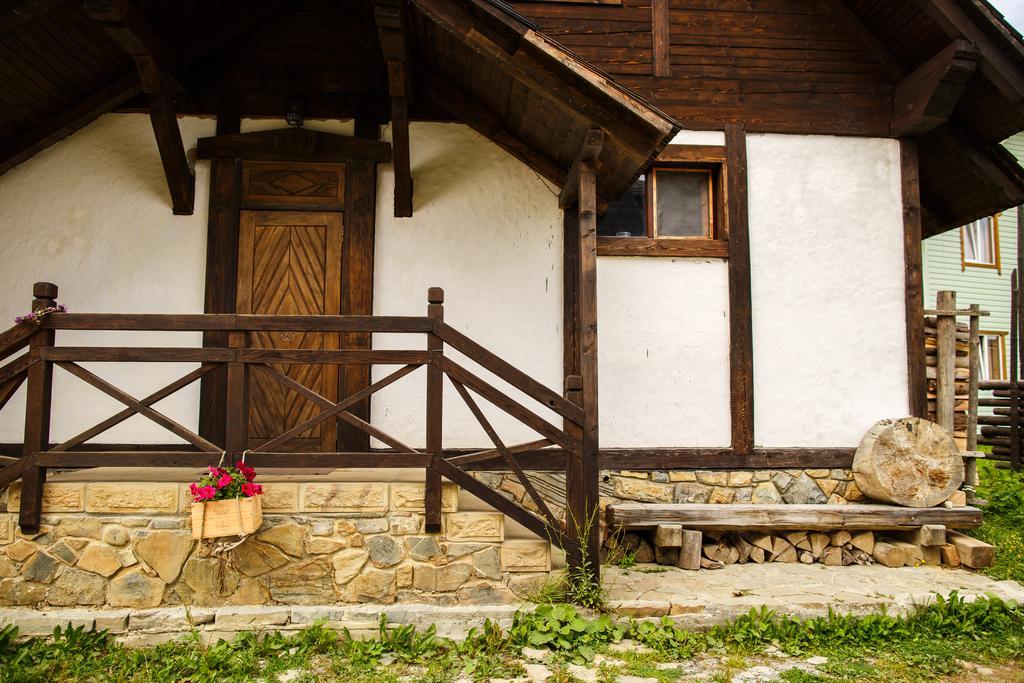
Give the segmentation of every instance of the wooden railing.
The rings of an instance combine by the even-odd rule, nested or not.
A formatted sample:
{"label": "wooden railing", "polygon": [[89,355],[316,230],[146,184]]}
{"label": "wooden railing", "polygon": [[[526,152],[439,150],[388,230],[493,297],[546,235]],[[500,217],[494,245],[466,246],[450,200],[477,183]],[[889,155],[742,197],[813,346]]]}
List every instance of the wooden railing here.
{"label": "wooden railing", "polygon": [[[564,450],[569,457],[581,459],[584,418],[577,391],[568,400],[443,322],[443,290],[430,288],[427,317],[242,315],[228,314],[102,314],[52,313],[35,323],[21,324],[0,335],[0,363],[27,347],[27,352],[0,367],[0,408],[24,381],[28,384],[23,455],[0,470],[0,488],[20,478],[22,487],[19,523],[27,533],[39,528],[43,487],[47,468],[138,467],[199,467],[216,463],[224,454],[235,459],[245,451],[247,462],[257,467],[413,467],[426,469],[425,515],[427,531],[441,531],[441,477],[445,477],[540,535],[569,550],[579,548],[578,525],[566,525],[556,517],[519,465],[517,454],[547,449]],[[422,369],[427,372],[425,448],[415,448],[353,413],[352,408],[376,393]],[[49,443],[53,368],[67,372],[125,406],[121,411],[58,444]],[[152,407],[220,367],[226,367],[226,427],[224,443],[215,443]],[[255,371],[316,405],[321,411],[254,447],[249,442],[249,378]],[[256,348],[251,335],[262,332],[421,334],[426,338],[422,348],[402,350]],[[71,346],[56,345],[58,330],[198,332],[219,331],[227,336],[227,348]],[[335,402],[274,367],[293,364],[330,365],[397,365],[399,369]],[[80,365],[84,363],[199,363],[198,367],[143,398],[133,396]],[[114,451],[88,442],[134,415],[141,415],[184,440],[190,450],[150,450]],[[281,447],[305,432],[334,419],[346,422],[388,446],[387,450],[352,452],[285,452]],[[447,456],[444,450],[443,385],[446,377],[493,444],[487,449]],[[476,480],[463,467],[499,458],[517,476],[541,514],[537,515]],[[538,439],[507,446],[479,405],[482,399],[537,433]],[[452,358],[452,349],[563,420],[558,426]],[[57,286],[40,283],[34,287],[34,311],[55,305]],[[569,517],[586,519],[587,511],[569,509]],[[580,378],[567,377],[566,387],[579,389]]]}

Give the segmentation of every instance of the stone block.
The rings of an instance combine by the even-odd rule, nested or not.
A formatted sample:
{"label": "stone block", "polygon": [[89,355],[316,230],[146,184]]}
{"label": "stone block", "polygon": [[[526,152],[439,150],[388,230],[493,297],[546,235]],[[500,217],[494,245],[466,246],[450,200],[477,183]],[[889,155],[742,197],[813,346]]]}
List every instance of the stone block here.
{"label": "stone block", "polygon": [[272,482],[262,484],[263,488],[262,500],[261,504],[265,512],[299,512],[299,487],[298,483]]}
{"label": "stone block", "polygon": [[122,568],[116,551],[106,545],[94,543],[87,546],[82,552],[77,564],[79,569],[105,577],[109,577]]}
{"label": "stone block", "polygon": [[0,514],[0,545],[8,544],[14,541],[14,534],[15,516],[10,514]]}
{"label": "stone block", "polygon": [[238,586],[241,578],[240,573],[227,562],[215,557],[200,557],[193,555],[184,565],[181,576],[184,584],[194,592],[192,599],[195,604],[213,604],[220,598],[232,594]]}
{"label": "stone block", "polygon": [[23,539],[18,539],[6,548],[6,553],[9,558],[16,562],[22,562],[26,560],[39,550],[41,546]]}
{"label": "stone block", "polygon": [[101,533],[102,540],[107,544],[112,546],[121,547],[127,544],[131,537],[128,529],[124,526],[115,524],[104,527]]}
{"label": "stone block", "polygon": [[31,581],[39,583],[48,583],[53,580],[59,567],[59,562],[56,558],[44,551],[38,551],[32,557],[22,568],[21,574],[27,581]]}
{"label": "stone block", "polygon": [[502,541],[504,537],[504,517],[501,513],[483,512],[463,512],[461,513],[449,513],[443,516],[446,537],[453,540],[472,541]]}
{"label": "stone block", "polygon": [[502,586],[498,586],[492,583],[484,581],[478,581],[465,584],[457,590],[458,603],[465,605],[487,605],[508,604],[518,601],[519,597],[512,591]]}
{"label": "stone block", "polygon": [[300,490],[300,498],[301,510],[309,512],[347,512],[368,514],[385,512],[388,507],[388,484],[374,483],[324,482],[303,484]]}
{"label": "stone block", "polygon": [[735,490],[730,488],[722,487],[715,487],[708,498],[708,503],[715,504],[728,504],[733,502],[735,497]]}
{"label": "stone block", "polygon": [[178,512],[178,485],[174,484],[117,482],[119,483],[91,483],[86,486],[85,511],[95,513],[161,513],[172,514]]}
{"label": "stone block", "polygon": [[644,479],[636,479],[624,477],[613,477],[614,495],[624,499],[645,502],[673,502],[674,489],[673,485],[654,482]]}
{"label": "stone block", "polygon": [[424,532],[425,526],[425,519],[424,515],[399,515],[391,514],[390,521],[389,532],[393,535],[419,534]]}
{"label": "stone block", "polygon": [[765,481],[757,484],[753,489],[751,496],[751,502],[757,504],[778,504],[782,503],[782,497],[778,490],[773,483],[769,481]]}
{"label": "stone block", "polygon": [[269,602],[269,594],[263,584],[258,580],[251,580],[241,585],[224,603],[228,605],[260,605]]}
{"label": "stone block", "polygon": [[804,472],[794,481],[789,485],[782,495],[786,503],[793,504],[823,504],[827,502],[827,498],[817,484],[814,479]]}
{"label": "stone block", "polygon": [[53,530],[53,536],[57,539],[68,537],[88,538],[98,540],[100,539],[102,525],[101,520],[95,517],[85,515],[77,516],[64,517],[56,521]]}
{"label": "stone block", "polygon": [[9,606],[28,606],[37,604],[44,599],[46,589],[45,585],[27,582],[20,578],[7,578],[0,581],[0,605]]}
{"label": "stone block", "polygon": [[177,578],[186,559],[191,551],[194,541],[190,533],[170,531],[156,531],[135,542],[135,552],[136,556],[155,571],[165,583],[173,583]]}
{"label": "stone block", "polygon": [[18,569],[16,565],[7,558],[0,554],[0,578],[7,578],[15,576],[18,574]]}
{"label": "stone block", "polygon": [[673,471],[668,473],[669,481],[674,483],[679,482],[696,482],[696,473],[692,471]]}
{"label": "stone block", "polygon": [[733,471],[728,473],[728,485],[731,487],[741,487],[750,486],[753,482],[753,472],[749,471]]}
{"label": "stone block", "polygon": [[375,518],[359,518],[350,520],[350,524],[355,528],[358,533],[364,534],[383,533],[388,531],[390,527],[390,520],[386,517],[379,517]]}
{"label": "stone block", "polygon": [[159,606],[162,601],[165,584],[160,579],[148,576],[139,569],[135,569],[119,576],[110,581],[107,592],[107,602],[111,605],[117,607],[150,608]]}
{"label": "stone block", "polygon": [[255,627],[281,626],[288,623],[290,615],[290,609],[286,607],[270,607],[253,606],[249,607],[223,607],[216,610],[214,623],[216,627],[231,630],[249,630]]}
{"label": "stone block", "polygon": [[805,471],[809,476],[815,479],[819,479],[826,478],[830,476],[830,470],[826,469],[809,469]]}
{"label": "stone block", "polygon": [[540,540],[510,540],[504,542],[501,547],[501,566],[503,571],[510,572],[543,572],[550,571],[551,566],[550,553],[550,543]]}
{"label": "stone block", "polygon": [[248,576],[257,576],[283,566],[289,562],[289,558],[277,548],[250,538],[232,550],[234,564],[244,574]]}
{"label": "stone block", "polygon": [[79,553],[74,546],[74,541],[70,544],[62,540],[47,548],[49,553],[66,564],[73,565],[77,562]]}
{"label": "stone block", "polygon": [[441,549],[435,537],[433,536],[414,536],[405,538],[405,543],[410,557],[415,560],[424,561],[435,559],[441,555]]}
{"label": "stone block", "polygon": [[338,551],[331,559],[331,563],[334,570],[334,580],[339,585],[345,585],[359,574],[368,559],[368,554],[364,549],[354,548],[349,548]]}
{"label": "stone block", "polygon": [[45,598],[46,602],[52,605],[63,606],[99,605],[105,603],[106,580],[101,576],[74,568],[69,568],[62,572],[47,591]]}
{"label": "stone block", "polygon": [[492,544],[480,542],[470,543],[461,543],[447,542],[441,544],[447,560],[449,561],[475,553],[491,547],[497,547]]}
{"label": "stone block", "polygon": [[752,482],[757,483],[770,481],[771,477],[771,473],[772,474],[770,470],[757,470],[753,472]]}
{"label": "stone block", "polygon": [[473,554],[472,557],[474,572],[477,577],[496,580],[501,578],[501,558],[500,547],[495,545]]}
{"label": "stone block", "polygon": [[673,502],[678,503],[707,503],[713,490],[712,487],[696,482],[683,482],[675,485],[673,497]]}
{"label": "stone block", "polygon": [[257,538],[276,547],[289,555],[300,558],[303,554],[303,546],[307,531],[306,527],[296,524],[280,524],[258,533]]}
{"label": "stone block", "polygon": [[293,562],[268,574],[265,583],[272,599],[279,603],[304,605],[327,604],[333,603],[336,598],[334,584],[334,570],[329,559],[323,556],[304,562]]}
{"label": "stone block", "polygon": [[213,623],[216,615],[215,610],[177,607],[137,611],[129,614],[128,628],[133,631],[187,631],[196,626]]}
{"label": "stone block", "polygon": [[369,568],[349,582],[346,591],[346,596],[351,600],[364,602],[375,601],[393,601],[397,590],[397,573],[393,570],[384,570]]}
{"label": "stone block", "polygon": [[449,592],[457,590],[466,582],[472,573],[472,566],[467,563],[453,563],[437,567],[432,565],[420,564],[414,566],[412,587],[417,590],[429,592]]}
{"label": "stone block", "polygon": [[404,555],[404,551],[401,543],[397,540],[390,536],[384,535],[376,535],[366,539],[365,546],[369,554],[370,559],[376,567],[381,568],[389,567],[394,565],[401,561]]}
{"label": "stone block", "polygon": [[305,543],[305,552],[309,555],[321,555],[334,553],[341,549],[355,546],[360,548],[363,544],[363,539],[361,535],[357,534],[355,536],[339,538],[315,537],[308,539]]}
{"label": "stone block", "polygon": [[51,636],[55,628],[63,629],[68,626],[90,629],[94,626],[95,618],[92,610],[82,609],[69,609],[49,611],[29,612],[22,610],[4,610],[0,617],[0,625],[12,624],[18,626],[20,636]]}
{"label": "stone block", "polygon": [[704,484],[712,486],[728,486],[729,473],[724,471],[698,470],[696,473],[697,481]]}
{"label": "stone block", "polygon": [[[81,512],[84,508],[84,485],[80,483],[48,483],[44,485],[42,504],[43,513],[66,512]],[[20,510],[21,489],[19,483],[14,483],[8,490],[8,511],[13,512]]]}
{"label": "stone block", "polygon": [[97,631],[107,631],[113,634],[122,633],[127,630],[128,619],[131,612],[125,608],[120,610],[104,610],[95,614],[94,624]]}
{"label": "stone block", "polygon": [[[396,483],[390,485],[391,509],[397,511],[424,512],[425,504],[425,485],[418,483]],[[443,483],[441,494],[441,506],[442,512],[455,512],[458,508],[458,488],[455,484]]]}

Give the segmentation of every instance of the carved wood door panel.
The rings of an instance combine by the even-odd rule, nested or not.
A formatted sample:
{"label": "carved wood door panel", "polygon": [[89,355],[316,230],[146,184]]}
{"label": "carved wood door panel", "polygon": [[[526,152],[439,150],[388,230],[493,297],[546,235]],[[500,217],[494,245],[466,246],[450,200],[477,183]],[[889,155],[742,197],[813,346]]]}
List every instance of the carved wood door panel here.
{"label": "carved wood door panel", "polygon": [[[333,315],[340,314],[343,229],[342,214],[333,212],[277,211],[242,211],[240,217],[238,279],[236,310],[240,313],[280,315]],[[256,369],[250,373],[249,446],[253,447],[277,436],[319,412],[315,405]],[[257,348],[297,349],[340,349],[340,335],[336,333],[261,333],[253,333],[250,343]],[[290,364],[274,367],[293,379],[331,400],[338,400],[338,366]],[[313,428],[283,447],[292,451],[335,451],[337,425],[332,421]]]}

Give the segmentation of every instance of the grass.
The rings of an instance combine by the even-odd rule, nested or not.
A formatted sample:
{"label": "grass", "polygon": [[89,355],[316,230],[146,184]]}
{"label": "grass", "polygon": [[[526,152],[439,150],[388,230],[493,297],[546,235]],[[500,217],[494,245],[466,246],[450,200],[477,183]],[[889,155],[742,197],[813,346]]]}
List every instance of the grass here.
{"label": "grass", "polygon": [[[692,671],[658,669],[657,663],[690,661],[712,680],[726,680],[745,667],[772,662],[796,663],[812,655],[825,655],[829,662],[814,671],[786,670],[782,680],[798,683],[813,681],[931,681],[963,671],[964,661],[1024,670],[1024,608],[989,598],[967,602],[954,595],[901,617],[878,614],[859,617],[834,615],[801,621],[757,609],[729,624],[702,633],[680,630],[671,622],[616,622],[605,615],[590,619],[568,605],[540,606],[536,613],[519,613],[507,632],[491,623],[459,643],[438,637],[431,629],[421,632],[382,623],[376,638],[359,641],[318,624],[290,635],[245,633],[234,641],[205,645],[197,637],[146,649],[128,649],[106,634],[70,628],[49,638],[16,642],[13,628],[0,631],[0,682],[124,681],[136,682],[191,681],[276,681],[284,672],[295,672],[294,681],[406,682],[446,683],[460,677],[482,680],[523,676],[519,652],[524,645],[549,649],[552,683],[570,682],[570,664],[591,663],[599,652],[617,661],[603,663],[598,670],[599,681],[611,682],[620,673],[658,678],[659,683],[671,683],[692,676]],[[611,652],[609,645],[626,636],[648,647],[639,651]]]}
{"label": "grass", "polygon": [[1011,579],[1024,583],[1024,474],[996,468],[994,462],[980,461],[978,496],[987,501],[983,525],[971,534],[996,546],[995,563],[985,573],[1000,580]]}

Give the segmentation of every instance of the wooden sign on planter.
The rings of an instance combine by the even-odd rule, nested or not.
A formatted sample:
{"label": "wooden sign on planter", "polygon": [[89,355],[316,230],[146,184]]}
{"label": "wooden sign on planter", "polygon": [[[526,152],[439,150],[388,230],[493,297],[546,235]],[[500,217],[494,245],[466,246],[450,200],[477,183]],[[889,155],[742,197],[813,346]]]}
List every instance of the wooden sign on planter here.
{"label": "wooden sign on planter", "polygon": [[256,495],[250,497],[201,502],[194,502],[191,507],[193,538],[203,539],[252,534],[262,525],[262,495]]}

